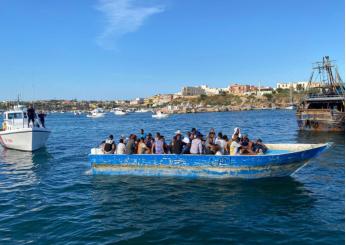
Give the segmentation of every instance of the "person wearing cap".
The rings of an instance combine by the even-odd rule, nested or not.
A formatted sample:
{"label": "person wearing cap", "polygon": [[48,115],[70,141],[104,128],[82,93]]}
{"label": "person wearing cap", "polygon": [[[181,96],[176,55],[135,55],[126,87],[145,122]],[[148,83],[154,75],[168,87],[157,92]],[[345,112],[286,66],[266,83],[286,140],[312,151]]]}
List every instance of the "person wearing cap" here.
{"label": "person wearing cap", "polygon": [[178,129],[175,133],[175,135],[181,135],[181,131],[179,130]]}
{"label": "person wearing cap", "polygon": [[188,131],[185,137],[184,137],[182,141],[183,145],[182,154],[190,154],[191,140],[192,142],[191,137],[191,133],[189,132]]}
{"label": "person wearing cap", "polygon": [[113,135],[110,135],[105,141],[103,148],[103,149],[104,154],[114,154],[114,153],[116,149],[116,147],[113,139]]}
{"label": "person wearing cap", "polygon": [[191,143],[190,154],[202,154],[203,152],[202,138],[202,134],[198,133],[196,134],[196,138],[193,139]]}

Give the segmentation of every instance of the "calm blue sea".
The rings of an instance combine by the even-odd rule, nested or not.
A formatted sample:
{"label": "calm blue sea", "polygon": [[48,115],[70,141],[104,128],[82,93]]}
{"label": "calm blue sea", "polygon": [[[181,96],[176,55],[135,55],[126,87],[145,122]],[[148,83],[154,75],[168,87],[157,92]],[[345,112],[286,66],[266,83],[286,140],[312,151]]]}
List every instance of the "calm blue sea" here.
{"label": "calm blue sea", "polygon": [[[302,133],[297,130],[294,111],[255,111],[174,115],[162,120],[152,119],[150,113],[136,113],[122,117],[109,114],[104,118],[94,119],[68,114],[52,114],[47,116],[47,125],[52,131],[46,148],[33,153],[29,153],[0,149],[0,244],[178,244],[245,244],[250,243],[273,244],[344,244],[344,177],[344,159],[345,139],[343,133]],[[146,132],[160,132],[170,139],[178,128],[184,132],[195,126],[205,133],[212,127],[229,135],[237,125],[252,138],[262,138],[264,142],[317,143],[330,141],[336,143],[330,150],[314,160],[294,176],[280,179],[240,180],[191,179],[159,177],[109,176],[90,176],[90,166],[88,162],[88,151],[111,133],[118,137],[122,134],[139,133],[139,128],[144,128]]]}

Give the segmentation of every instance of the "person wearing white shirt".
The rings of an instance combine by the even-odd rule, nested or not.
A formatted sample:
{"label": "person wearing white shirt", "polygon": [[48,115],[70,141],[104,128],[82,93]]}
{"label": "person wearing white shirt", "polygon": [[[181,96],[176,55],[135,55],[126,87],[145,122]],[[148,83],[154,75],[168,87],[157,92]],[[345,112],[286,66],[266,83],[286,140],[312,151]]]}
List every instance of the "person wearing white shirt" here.
{"label": "person wearing white shirt", "polygon": [[117,149],[116,153],[119,154],[125,154],[126,149],[126,145],[124,144],[124,140],[121,138],[117,147]]}
{"label": "person wearing white shirt", "polygon": [[223,136],[221,132],[219,132],[218,135],[217,139],[215,140],[215,144],[219,146],[219,150],[221,153],[223,155],[225,151],[225,148],[227,144],[226,140],[223,139]]}
{"label": "person wearing white shirt", "polygon": [[191,154],[202,154],[203,152],[202,139],[201,141],[202,136],[201,134],[197,134],[195,139],[192,140],[190,151]]}

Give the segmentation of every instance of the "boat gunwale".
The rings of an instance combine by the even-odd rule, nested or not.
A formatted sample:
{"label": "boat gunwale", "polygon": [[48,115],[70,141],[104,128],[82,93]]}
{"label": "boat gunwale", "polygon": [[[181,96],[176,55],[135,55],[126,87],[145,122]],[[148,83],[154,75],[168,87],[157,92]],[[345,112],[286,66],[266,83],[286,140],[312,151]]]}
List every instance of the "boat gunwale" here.
{"label": "boat gunwale", "polygon": [[221,157],[219,158],[226,157],[259,157],[280,156],[285,156],[290,154],[306,152],[306,151],[313,150],[325,147],[325,149],[323,150],[330,148],[333,144],[333,142],[325,142],[327,143],[313,144],[293,144],[295,143],[287,144],[265,144],[268,145],[307,145],[305,146],[312,145],[317,147],[314,147],[302,150],[288,152],[284,153],[270,154],[250,155],[221,155],[201,154],[150,154],[91,154],[90,152],[89,156],[107,156],[105,155],[114,156],[134,156],[138,155],[143,156],[154,156],[152,155],[159,156],[177,156],[182,155],[186,156],[199,157],[204,156]]}

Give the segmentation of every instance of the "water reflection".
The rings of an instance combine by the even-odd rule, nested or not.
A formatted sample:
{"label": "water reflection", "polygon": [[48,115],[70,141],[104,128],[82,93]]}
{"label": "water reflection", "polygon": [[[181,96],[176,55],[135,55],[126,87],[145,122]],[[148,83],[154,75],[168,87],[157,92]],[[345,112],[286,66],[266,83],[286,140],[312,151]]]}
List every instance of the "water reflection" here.
{"label": "water reflection", "polygon": [[302,131],[298,130],[297,137],[297,143],[320,143],[333,142],[335,146],[336,145],[342,145],[344,144],[345,136],[343,132],[320,132],[306,131]]}
{"label": "water reflection", "polygon": [[271,224],[271,220],[266,221],[264,217],[288,216],[303,217],[304,213],[313,208],[315,200],[310,191],[300,182],[291,177],[287,178],[251,180],[226,179],[222,180],[210,179],[188,179],[176,178],[121,176],[93,176],[92,181],[92,195],[95,208],[94,216],[103,224],[111,224],[108,229],[118,234],[120,241],[123,237],[130,238],[136,234],[152,229],[157,229],[152,225],[178,230],[198,223],[215,222],[222,222],[223,227],[235,228],[250,226],[261,216],[262,227]]}
{"label": "water reflection", "polygon": [[38,182],[38,178],[37,173],[44,163],[48,162],[48,159],[52,157],[50,155],[45,148],[39,150],[34,152],[27,152],[1,148],[0,151],[0,186],[8,187],[22,185],[31,185]]}

